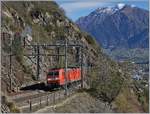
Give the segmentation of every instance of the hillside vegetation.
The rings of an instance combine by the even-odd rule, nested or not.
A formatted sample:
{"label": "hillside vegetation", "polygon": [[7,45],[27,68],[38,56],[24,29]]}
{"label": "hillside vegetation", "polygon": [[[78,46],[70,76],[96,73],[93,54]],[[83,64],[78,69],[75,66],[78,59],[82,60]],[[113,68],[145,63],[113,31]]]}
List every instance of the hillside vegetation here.
{"label": "hillside vegetation", "polygon": [[48,112],[55,113],[53,112],[58,113],[64,112],[67,113],[101,113],[105,112],[108,113],[113,112],[110,108],[108,104],[107,106],[107,103],[99,101],[101,100],[96,99],[87,93],[85,92],[80,92],[78,93],[73,95],[68,98],[68,99],[58,103],[53,107],[47,107],[44,109],[42,109],[36,112],[40,113],[38,112],[42,113],[40,112],[46,113]]}
{"label": "hillside vegetation", "polygon": [[[23,38],[32,39],[27,41],[28,44],[38,44],[36,43],[45,44],[43,43],[49,44],[53,44],[61,41],[61,44],[66,38],[69,43],[81,43],[85,47],[85,51],[86,63],[90,66],[85,78],[90,85],[91,89],[87,91],[97,99],[103,100],[105,102],[111,103],[117,96],[120,92],[124,83],[126,75],[116,63],[110,59],[104,54],[102,53],[101,49],[95,40],[89,35],[87,33],[81,32],[79,28],[70,20],[65,16],[65,12],[54,2],[48,1],[44,2],[36,1],[37,2],[17,1],[13,2],[7,1],[3,1],[2,4],[2,92],[9,94],[10,88],[9,90],[10,83],[6,80],[10,80],[8,73],[9,65],[9,58],[6,54],[10,54],[10,44],[13,51],[16,55],[12,57],[12,74],[13,90],[14,92],[16,87],[20,87],[24,84],[34,82],[36,78],[36,70],[35,68],[36,64],[36,60],[35,58],[23,56],[25,53],[29,53],[30,51],[22,47]],[[59,67],[63,66],[64,57],[58,62],[55,57],[51,57],[51,59],[47,57],[41,57],[40,66],[43,69],[40,69],[40,75],[43,79],[45,75],[46,77],[46,72],[48,68]],[[68,65],[76,64],[74,55],[76,50],[71,49],[67,51],[69,52],[68,57],[69,60]],[[45,53],[49,52],[50,53],[56,53],[52,50],[46,50]],[[11,46],[10,42],[13,42]]]}
{"label": "hillside vegetation", "polygon": [[136,49],[118,49],[112,50],[108,49],[104,49],[104,53],[105,53],[111,57],[113,59],[119,61],[125,61],[123,60],[127,61],[131,61],[135,62],[139,63],[138,62],[142,63],[150,61],[149,60],[149,56],[148,52],[149,54],[149,50],[148,48],[146,49],[134,48]]}

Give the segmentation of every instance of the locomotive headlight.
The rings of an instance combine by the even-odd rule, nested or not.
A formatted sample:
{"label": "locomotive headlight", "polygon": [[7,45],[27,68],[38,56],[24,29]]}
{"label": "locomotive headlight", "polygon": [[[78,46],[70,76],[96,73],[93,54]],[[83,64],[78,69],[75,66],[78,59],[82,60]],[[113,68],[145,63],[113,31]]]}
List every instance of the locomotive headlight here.
{"label": "locomotive headlight", "polygon": [[57,80],[60,78],[55,78]]}
{"label": "locomotive headlight", "polygon": [[49,78],[46,80],[50,81],[54,80],[58,80],[60,78],[51,78],[53,79]]}
{"label": "locomotive headlight", "polygon": [[52,79],[49,78],[46,80],[50,81]]}

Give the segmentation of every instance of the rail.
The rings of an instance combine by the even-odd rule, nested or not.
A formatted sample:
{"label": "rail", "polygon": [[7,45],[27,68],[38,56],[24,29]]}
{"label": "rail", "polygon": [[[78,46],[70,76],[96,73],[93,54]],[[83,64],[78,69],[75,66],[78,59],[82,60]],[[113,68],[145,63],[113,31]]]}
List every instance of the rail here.
{"label": "rail", "polygon": [[49,93],[51,92],[46,92],[45,95],[40,95],[37,97],[31,97],[20,102],[16,102],[16,104],[19,108],[21,111],[22,112],[33,112],[37,111],[37,110],[45,107],[46,106],[50,106],[54,105],[62,100],[67,98],[71,95],[76,92],[77,89],[79,89],[80,86],[78,86],[75,88],[70,88],[68,93],[67,96],[64,90],[60,90],[53,92]]}

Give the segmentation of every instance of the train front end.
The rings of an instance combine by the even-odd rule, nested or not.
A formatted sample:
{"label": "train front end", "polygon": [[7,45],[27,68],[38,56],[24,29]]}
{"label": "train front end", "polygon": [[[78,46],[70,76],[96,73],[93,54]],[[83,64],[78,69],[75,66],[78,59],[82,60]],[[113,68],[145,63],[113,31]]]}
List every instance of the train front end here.
{"label": "train front end", "polygon": [[55,70],[49,70],[47,74],[47,86],[51,88],[54,88],[60,86],[60,82],[59,73],[59,69]]}

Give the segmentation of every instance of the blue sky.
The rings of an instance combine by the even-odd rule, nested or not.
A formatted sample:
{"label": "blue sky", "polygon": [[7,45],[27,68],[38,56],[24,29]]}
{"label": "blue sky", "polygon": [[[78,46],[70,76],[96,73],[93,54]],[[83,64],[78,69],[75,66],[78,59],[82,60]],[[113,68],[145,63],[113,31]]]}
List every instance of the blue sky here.
{"label": "blue sky", "polygon": [[119,3],[123,3],[136,6],[147,10],[149,9],[149,0],[53,0],[56,1],[65,11],[67,16],[74,21],[78,19],[79,17],[88,15],[91,12],[100,7],[110,6],[114,6],[118,4]]}

